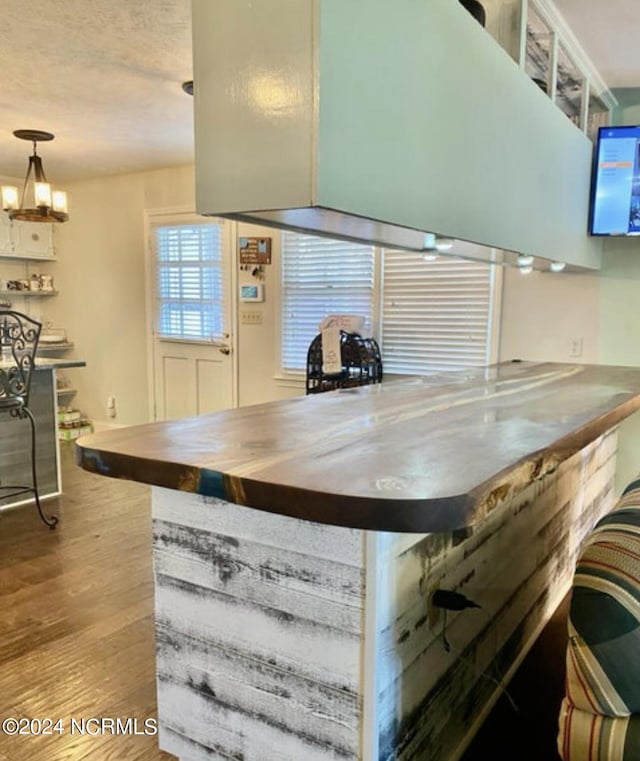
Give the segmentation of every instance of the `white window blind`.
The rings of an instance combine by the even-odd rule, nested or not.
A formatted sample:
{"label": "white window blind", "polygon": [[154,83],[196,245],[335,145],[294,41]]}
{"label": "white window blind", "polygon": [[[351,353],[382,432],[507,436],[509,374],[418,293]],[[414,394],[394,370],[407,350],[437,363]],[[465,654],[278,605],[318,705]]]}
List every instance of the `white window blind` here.
{"label": "white window blind", "polygon": [[318,325],[326,315],[335,313],[361,315],[370,329],[373,312],[374,260],[375,247],[371,246],[300,234],[286,231],[281,235],[282,263],[281,310],[282,320],[281,363],[283,371],[300,371],[306,368],[307,349],[318,331]]}
{"label": "white window blind", "polygon": [[156,330],[158,337],[198,341],[220,339],[225,331],[223,301],[222,228],[220,223],[210,223],[155,226],[156,300]]}
{"label": "white window blind", "polygon": [[442,257],[433,262],[425,262],[420,254],[394,250],[384,250],[382,308],[381,347],[385,372],[411,373],[422,374],[442,370],[452,370],[488,363],[492,290],[493,277],[491,265],[459,259]]}

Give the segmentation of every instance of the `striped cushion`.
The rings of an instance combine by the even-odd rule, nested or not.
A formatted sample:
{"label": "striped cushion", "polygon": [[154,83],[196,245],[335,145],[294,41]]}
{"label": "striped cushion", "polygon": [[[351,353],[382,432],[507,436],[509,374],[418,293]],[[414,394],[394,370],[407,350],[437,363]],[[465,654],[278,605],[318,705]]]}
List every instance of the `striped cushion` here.
{"label": "striped cushion", "polygon": [[561,758],[566,761],[638,761],[640,757],[640,716],[611,718],[583,711],[572,706],[566,698],[563,702],[560,717],[560,734],[558,740],[558,748]]}
{"label": "striped cushion", "polygon": [[577,562],[569,614],[569,642],[567,650],[566,696],[561,709],[558,747],[563,761],[640,761],[640,479],[628,486],[612,512],[600,520],[588,538]]}

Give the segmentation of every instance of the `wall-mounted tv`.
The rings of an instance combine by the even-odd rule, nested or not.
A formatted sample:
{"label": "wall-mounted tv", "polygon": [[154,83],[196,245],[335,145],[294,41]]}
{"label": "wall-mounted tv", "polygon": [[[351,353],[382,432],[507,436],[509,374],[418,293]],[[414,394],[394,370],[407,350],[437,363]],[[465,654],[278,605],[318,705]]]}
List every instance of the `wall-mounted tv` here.
{"label": "wall-mounted tv", "polygon": [[640,235],[640,126],[599,127],[593,169],[589,230],[592,235]]}

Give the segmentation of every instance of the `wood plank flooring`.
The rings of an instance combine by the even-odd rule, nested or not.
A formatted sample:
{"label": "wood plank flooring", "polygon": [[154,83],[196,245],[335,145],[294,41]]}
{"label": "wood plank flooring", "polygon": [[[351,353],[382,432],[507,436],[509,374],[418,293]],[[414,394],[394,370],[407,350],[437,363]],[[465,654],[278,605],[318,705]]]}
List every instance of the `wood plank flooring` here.
{"label": "wood plank flooring", "polygon": [[64,497],[45,503],[47,511],[60,515],[60,526],[53,532],[40,523],[33,506],[0,512],[0,717],[62,719],[63,733],[44,736],[8,736],[0,731],[0,761],[173,761],[173,756],[159,751],[155,735],[102,733],[94,723],[89,727],[94,734],[71,734],[70,719],[106,718],[137,719],[137,732],[144,732],[145,719],[156,719],[150,498],[148,486],[94,476],[78,469],[73,460],[73,443],[62,444]]}

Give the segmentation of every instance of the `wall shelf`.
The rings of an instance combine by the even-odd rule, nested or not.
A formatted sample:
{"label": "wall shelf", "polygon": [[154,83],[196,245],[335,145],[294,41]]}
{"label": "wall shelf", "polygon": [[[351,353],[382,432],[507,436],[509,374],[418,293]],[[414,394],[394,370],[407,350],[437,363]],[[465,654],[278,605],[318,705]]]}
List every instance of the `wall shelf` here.
{"label": "wall shelf", "polygon": [[57,388],[56,391],[57,396],[71,396],[76,394],[77,393],[77,389],[73,388]]}
{"label": "wall shelf", "polygon": [[55,296],[58,292],[55,290],[40,291],[30,290],[2,290],[0,293],[0,297],[17,298],[25,298],[44,297]]}
{"label": "wall shelf", "polygon": [[37,354],[54,353],[60,351],[66,351],[71,349],[75,345],[71,342],[55,343],[47,344],[39,343],[37,351]]}
{"label": "wall shelf", "polygon": [[16,261],[28,260],[31,261],[52,262],[56,262],[57,258],[53,256],[40,256],[36,254],[22,254],[18,252],[13,253],[9,252],[0,253],[0,259],[7,261],[11,260]]}

